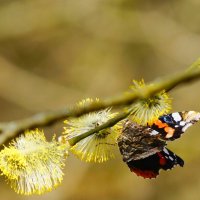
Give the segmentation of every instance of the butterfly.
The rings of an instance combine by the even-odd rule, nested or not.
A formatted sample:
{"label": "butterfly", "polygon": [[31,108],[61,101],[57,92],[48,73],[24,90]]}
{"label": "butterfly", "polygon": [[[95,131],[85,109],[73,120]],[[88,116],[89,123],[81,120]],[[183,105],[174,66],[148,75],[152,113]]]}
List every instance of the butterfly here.
{"label": "butterfly", "polygon": [[193,111],[185,111],[181,112],[176,112],[159,117],[151,126],[143,126],[129,120],[127,120],[124,124],[122,132],[118,139],[118,144],[121,155],[122,153],[123,160],[128,166],[132,172],[136,173],[136,175],[141,176],[145,178],[155,178],[158,176],[161,169],[166,170],[172,169],[176,165],[183,167],[184,161],[177,155],[171,151],[166,147],[168,141],[172,141],[176,139],[181,137],[182,133],[186,132],[186,129],[195,123],[200,119],[200,113]]}

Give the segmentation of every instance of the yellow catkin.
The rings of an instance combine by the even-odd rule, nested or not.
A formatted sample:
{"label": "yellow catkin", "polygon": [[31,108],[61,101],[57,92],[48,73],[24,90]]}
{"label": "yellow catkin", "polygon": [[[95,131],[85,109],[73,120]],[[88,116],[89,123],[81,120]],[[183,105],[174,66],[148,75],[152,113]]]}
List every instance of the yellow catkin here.
{"label": "yellow catkin", "polygon": [[[131,108],[132,112],[129,118],[133,121],[137,122],[138,124],[145,125],[150,125],[157,119],[161,116],[167,113],[171,110],[171,99],[165,91],[162,91],[149,98],[139,100],[133,104],[132,103]],[[138,82],[137,81],[133,81],[133,85],[130,87],[133,93],[145,87],[145,84],[143,80]]]}
{"label": "yellow catkin", "polygon": [[63,178],[64,157],[66,154],[66,145],[58,143],[54,137],[51,142],[47,142],[43,132],[37,129],[36,130],[27,132],[23,135],[18,138],[14,141],[7,147],[0,151],[0,169],[3,175],[7,177],[8,182],[15,191],[20,194],[28,195],[37,194],[41,194],[50,191],[58,186],[61,182]]}
{"label": "yellow catkin", "polygon": [[[121,128],[119,124],[114,126],[103,130],[97,133],[95,133],[83,139],[77,143],[70,149],[72,153],[82,160],[88,162],[97,162],[99,163],[104,162],[114,157],[114,151],[116,144],[117,139],[120,133]],[[66,127],[64,127],[64,136],[67,140],[82,134],[95,128],[98,126],[103,124],[116,115],[116,113],[111,113],[111,109],[106,109],[98,112],[94,112],[84,115],[79,118],[73,118],[65,121]],[[90,102],[94,102],[93,100],[89,99],[82,101],[81,107]],[[99,101],[98,99],[94,101]]]}

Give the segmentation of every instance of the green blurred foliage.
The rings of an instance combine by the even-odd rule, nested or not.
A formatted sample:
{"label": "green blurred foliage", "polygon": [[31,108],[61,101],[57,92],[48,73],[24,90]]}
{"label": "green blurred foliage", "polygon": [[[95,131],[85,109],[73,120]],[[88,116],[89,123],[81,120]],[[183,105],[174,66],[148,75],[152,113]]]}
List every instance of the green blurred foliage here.
{"label": "green blurred foliage", "polygon": [[[200,0],[170,0],[166,1],[160,0],[66,0],[0,0],[0,105],[1,113],[0,120],[5,121],[24,118],[40,111],[57,109],[66,106],[86,97],[98,97],[102,98],[126,91],[132,80],[144,78],[147,82],[183,70],[200,56],[200,35],[199,16]],[[199,131],[199,124],[189,129],[181,139],[170,144],[172,150],[185,159],[186,164],[183,169],[178,167],[170,172],[164,172],[155,180],[145,180],[132,174],[122,161],[118,151],[116,160],[101,165],[86,164],[71,156],[67,162],[66,173],[63,183],[57,190],[43,196],[24,197],[15,194],[1,177],[1,199],[29,199],[88,200],[92,199],[111,200],[134,200],[180,199],[185,200],[189,199],[200,200],[200,185],[199,166],[200,162]],[[173,110],[200,110],[199,97],[199,90],[200,82],[190,85],[175,89],[170,93],[174,100]],[[47,128],[46,132],[51,134],[55,132],[58,134],[62,132],[62,122],[54,127]]]}

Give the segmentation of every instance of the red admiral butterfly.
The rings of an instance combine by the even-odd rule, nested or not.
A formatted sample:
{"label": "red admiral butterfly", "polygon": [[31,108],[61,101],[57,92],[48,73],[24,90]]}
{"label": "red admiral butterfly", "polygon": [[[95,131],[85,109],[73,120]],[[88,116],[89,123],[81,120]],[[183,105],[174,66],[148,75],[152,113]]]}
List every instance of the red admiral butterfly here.
{"label": "red admiral butterfly", "polygon": [[145,126],[139,125],[128,120],[125,122],[122,133],[118,139],[118,145],[121,153],[123,157],[123,161],[126,162],[131,171],[135,173],[139,176],[146,178],[155,178],[159,173],[159,169],[167,170],[172,169],[176,165],[183,167],[184,162],[181,158],[165,147],[167,145],[166,142],[174,140],[180,137],[183,132],[189,127],[200,119],[200,113],[193,111],[184,111],[182,112],[177,112],[162,116],[157,120],[150,126]]}

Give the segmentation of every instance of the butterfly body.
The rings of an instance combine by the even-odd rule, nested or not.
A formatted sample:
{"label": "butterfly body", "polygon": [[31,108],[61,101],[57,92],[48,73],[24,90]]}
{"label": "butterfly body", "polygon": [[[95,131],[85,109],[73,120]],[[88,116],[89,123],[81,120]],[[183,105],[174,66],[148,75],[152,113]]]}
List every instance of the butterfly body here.
{"label": "butterfly body", "polygon": [[165,147],[167,146],[167,141],[171,141],[176,139],[180,137],[183,132],[189,127],[200,119],[200,113],[193,111],[184,111],[182,112],[177,112],[162,116],[157,120],[150,126],[143,126],[128,120],[124,123],[122,133],[118,139],[118,145],[121,153],[123,157],[123,161],[126,162],[131,171],[135,173],[139,176],[146,178],[155,178],[159,173],[160,169],[167,170],[172,169],[175,165],[183,166],[184,162],[181,158]]}

